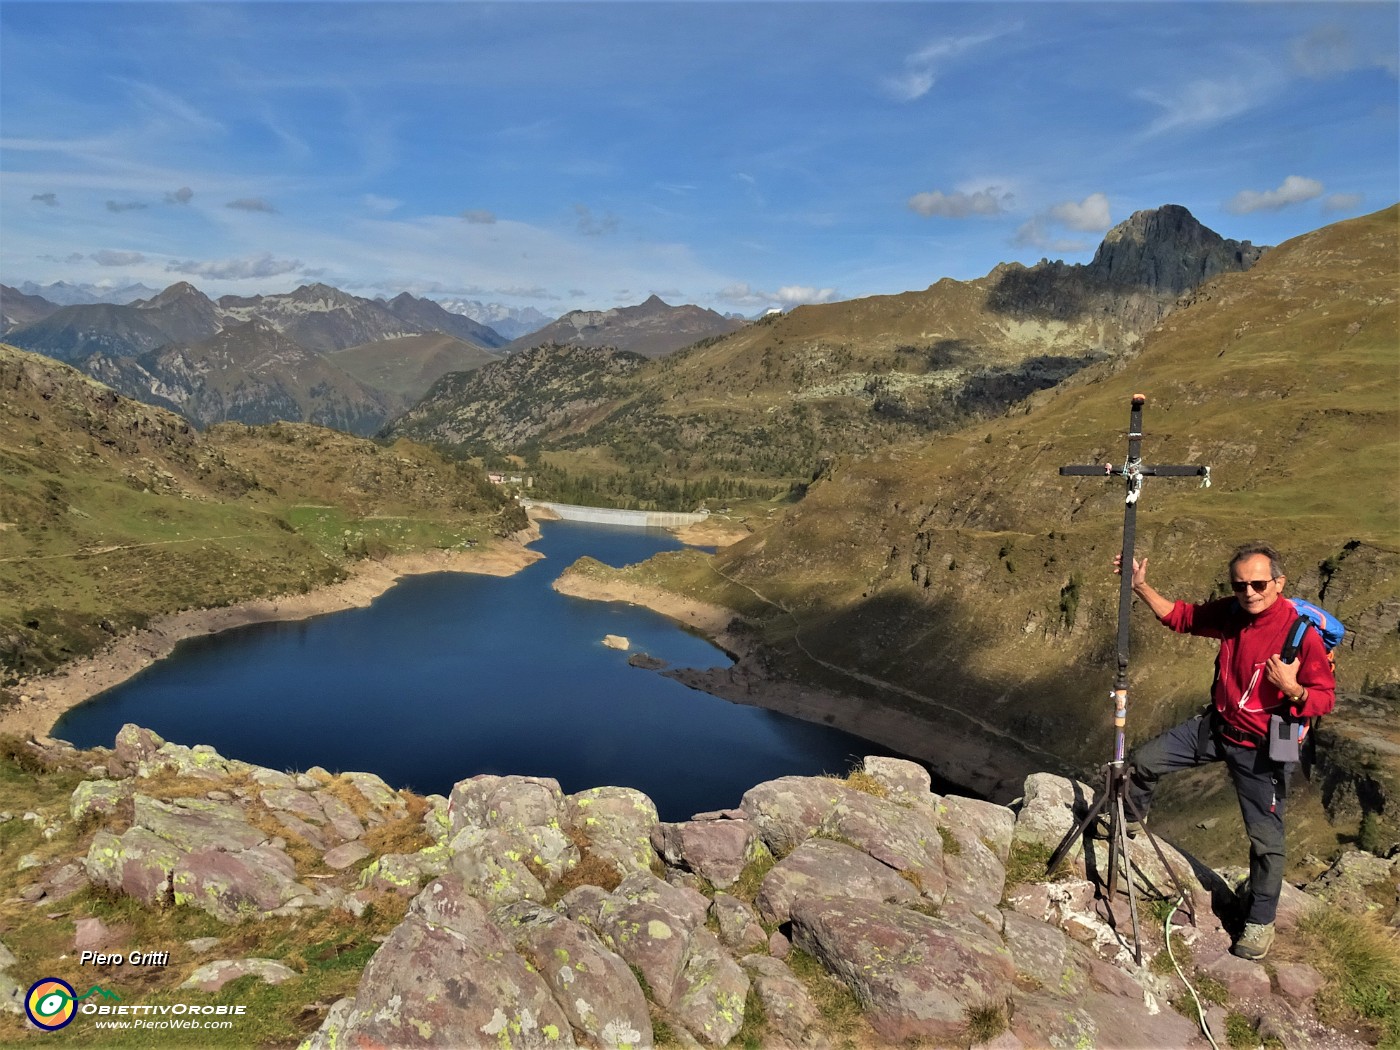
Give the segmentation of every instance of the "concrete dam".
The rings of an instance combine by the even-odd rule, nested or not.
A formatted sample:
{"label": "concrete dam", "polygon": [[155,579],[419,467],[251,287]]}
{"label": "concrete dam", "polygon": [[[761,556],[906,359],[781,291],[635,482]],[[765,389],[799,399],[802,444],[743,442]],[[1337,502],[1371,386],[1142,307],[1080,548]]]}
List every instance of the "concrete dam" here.
{"label": "concrete dam", "polygon": [[657,527],[668,528],[681,527],[704,521],[709,517],[709,511],[693,512],[683,512],[628,510],[582,506],[522,499],[521,503],[528,512],[537,508],[556,515],[559,519],[566,520],[637,527]]}

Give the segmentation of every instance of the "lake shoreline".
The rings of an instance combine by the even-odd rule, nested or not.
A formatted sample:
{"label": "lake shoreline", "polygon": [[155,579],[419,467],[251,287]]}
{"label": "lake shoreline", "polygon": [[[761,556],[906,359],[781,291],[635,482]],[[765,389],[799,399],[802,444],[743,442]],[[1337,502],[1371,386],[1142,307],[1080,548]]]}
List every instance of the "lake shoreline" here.
{"label": "lake shoreline", "polygon": [[405,576],[443,572],[459,572],[508,577],[543,557],[525,545],[539,537],[537,526],[472,551],[428,551],[350,563],[347,579],[306,593],[254,600],[223,607],[187,610],[156,618],[148,627],[122,635],[101,650],[68,663],[48,675],[30,678],[19,687],[20,701],[0,711],[0,733],[23,737],[47,737],[64,713],[127,680],[171,653],[180,641],[257,623],[300,620],[367,606]]}
{"label": "lake shoreline", "polygon": [[689,598],[667,590],[618,581],[605,581],[566,572],[550,585],[558,592],[589,600],[621,602],[645,607],[703,635],[736,660],[732,667],[707,669],[679,668],[659,672],[691,689],[735,703],[758,707],[845,732],[928,764],[941,777],[984,799],[1008,801],[1020,795],[1026,776],[1040,769],[1032,759],[1009,753],[1005,741],[994,741],[902,707],[776,676],[767,667],[763,652],[748,633],[734,628],[743,622],[735,611]]}

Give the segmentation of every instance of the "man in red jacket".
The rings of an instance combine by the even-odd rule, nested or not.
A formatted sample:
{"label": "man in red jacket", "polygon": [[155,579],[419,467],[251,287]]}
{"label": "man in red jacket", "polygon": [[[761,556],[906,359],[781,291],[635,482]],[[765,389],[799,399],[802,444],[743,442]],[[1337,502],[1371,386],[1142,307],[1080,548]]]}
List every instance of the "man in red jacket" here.
{"label": "man in red jacket", "polygon": [[[1250,842],[1250,899],[1244,929],[1230,951],[1250,961],[1264,959],[1274,939],[1274,923],[1284,875],[1284,816],[1289,776],[1297,764],[1269,758],[1268,737],[1270,716],[1276,714],[1299,719],[1330,713],[1335,703],[1335,679],[1322,641],[1315,630],[1307,630],[1296,661],[1284,664],[1279,655],[1298,612],[1282,594],[1286,579],[1278,553],[1266,544],[1250,544],[1237,549],[1228,565],[1234,597],[1195,604],[1167,599],[1146,581],[1147,558],[1133,560],[1132,588],[1163,624],[1176,632],[1220,639],[1210,709],[1137,748],[1131,757],[1130,799],[1145,816],[1158,780],[1165,773],[1224,760],[1232,778]],[[1121,573],[1121,555],[1114,561]]]}

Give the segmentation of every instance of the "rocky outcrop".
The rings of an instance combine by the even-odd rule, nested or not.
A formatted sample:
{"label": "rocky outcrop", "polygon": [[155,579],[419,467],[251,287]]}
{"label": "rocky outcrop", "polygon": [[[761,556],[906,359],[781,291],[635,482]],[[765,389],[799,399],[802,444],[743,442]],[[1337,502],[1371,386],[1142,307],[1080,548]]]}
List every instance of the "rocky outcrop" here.
{"label": "rocky outcrop", "polygon": [[[664,824],[645,795],[607,787],[567,795],[550,777],[482,775],[458,782],[448,797],[414,798],[367,774],[283,773],[225,759],[209,748],[184,748],[128,725],[114,748],[84,755],[91,776],[72,791],[67,814],[31,816],[48,826],[67,818],[94,827],[83,864],[32,863],[36,905],[70,875],[154,906],[197,908],[230,925],[312,908],[353,924],[379,893],[412,898],[363,969],[352,995],[332,1005],[304,1048],[380,1045],[638,1048],[667,1045],[821,1047],[839,1036],[867,1046],[938,1045],[1184,1047],[1201,1040],[1193,1020],[1163,1005],[1184,993],[1178,977],[1144,964],[1162,950],[1164,932],[1150,919],[1135,930],[1123,898],[1104,900],[1096,878],[1108,861],[1101,845],[1072,851],[1065,870],[1048,879],[1042,860],[1093,799],[1087,787],[1043,774],[1028,779],[1024,797],[1011,808],[934,792],[922,766],[873,757],[851,778],[784,777],[755,786],[737,808]],[[1228,955],[1238,872],[1211,872],[1163,843],[1163,857],[1136,839],[1128,847],[1135,885],[1146,901],[1178,878],[1194,923],[1172,931],[1178,951],[1278,1031],[1301,1032],[1323,978],[1302,962],[1269,969]],[[1288,886],[1278,920],[1285,932],[1323,899],[1360,912],[1387,903],[1400,861],[1350,853],[1305,893]],[[303,960],[215,957],[173,977],[185,994],[209,993],[248,976],[296,992]],[[92,917],[79,919],[73,949],[109,944],[119,932]],[[15,960],[0,946],[0,1008],[12,1009],[20,987],[3,973]],[[221,939],[209,937],[198,950],[212,954]]]}
{"label": "rocky outcrop", "polygon": [[997,312],[1022,317],[1068,321],[1094,314],[1112,318],[1139,337],[1171,311],[1179,298],[1218,274],[1249,270],[1267,248],[1223,238],[1197,221],[1186,208],[1176,205],[1165,205],[1156,209],[1140,211],[1108,231],[1089,265],[1043,260],[1035,266],[1003,265],[992,273],[996,280],[988,296],[988,307]]}

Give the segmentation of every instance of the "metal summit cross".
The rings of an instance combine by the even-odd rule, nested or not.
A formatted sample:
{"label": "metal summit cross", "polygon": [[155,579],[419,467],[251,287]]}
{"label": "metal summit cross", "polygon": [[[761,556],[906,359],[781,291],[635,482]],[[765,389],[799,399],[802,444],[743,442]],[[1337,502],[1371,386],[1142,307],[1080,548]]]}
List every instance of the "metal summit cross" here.
{"label": "metal summit cross", "polygon": [[[1140,825],[1143,818],[1127,793],[1127,772],[1125,740],[1128,688],[1129,633],[1137,506],[1144,478],[1151,476],[1179,477],[1200,476],[1202,488],[1210,486],[1209,466],[1171,465],[1144,465],[1141,460],[1143,394],[1132,395],[1127,457],[1123,465],[1105,464],[1059,467],[1060,476],[1123,477],[1126,485],[1117,633],[1117,675],[1110,697],[1114,702],[1115,743],[1112,761],[1106,767],[1104,788],[1082,821],[1061,842],[1047,865],[1047,872],[1054,870],[1071,848],[1107,807],[1108,853],[1106,893],[1110,918],[1120,860],[1127,887],[1136,961],[1142,963],[1137,904],[1129,853],[1125,804]],[[1143,830],[1185,904],[1193,926],[1195,922],[1194,908],[1155,837],[1143,826]]]}

